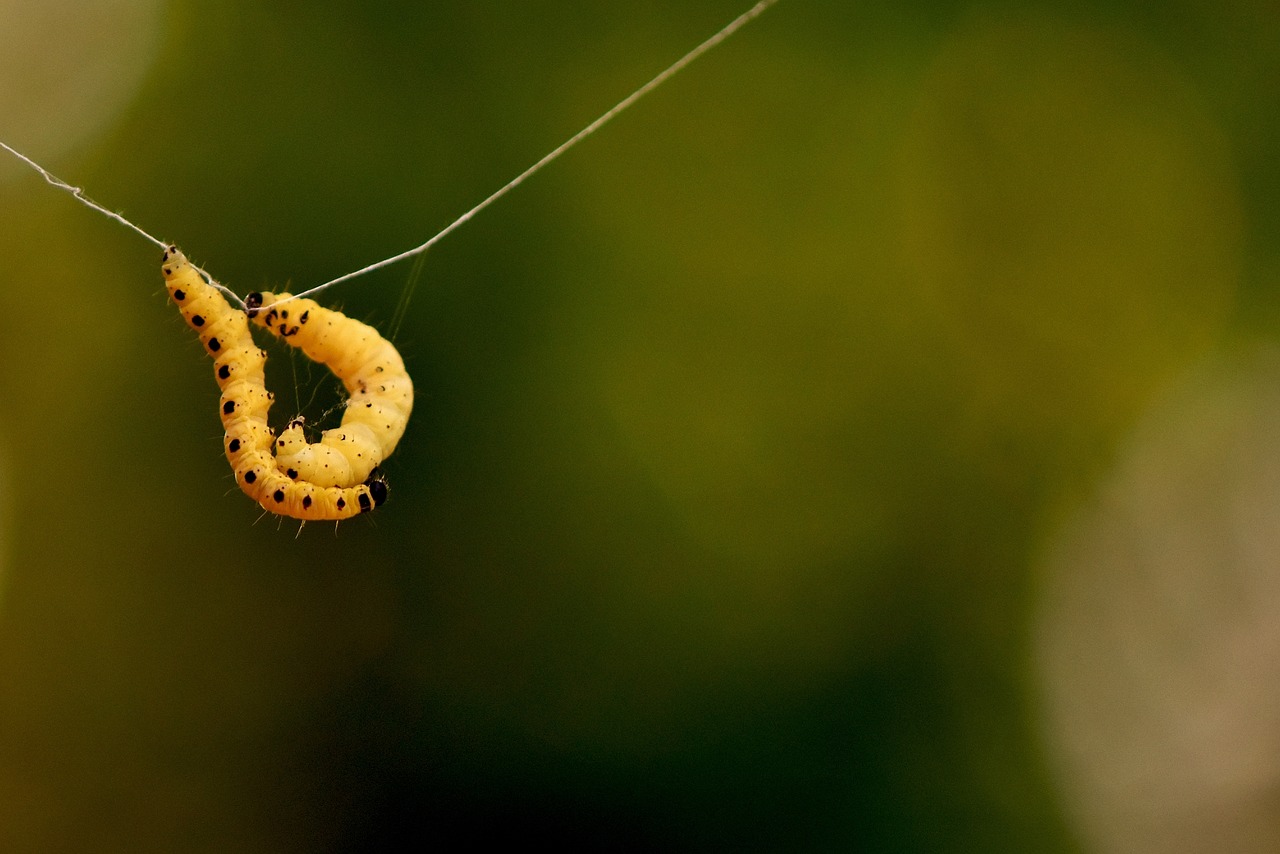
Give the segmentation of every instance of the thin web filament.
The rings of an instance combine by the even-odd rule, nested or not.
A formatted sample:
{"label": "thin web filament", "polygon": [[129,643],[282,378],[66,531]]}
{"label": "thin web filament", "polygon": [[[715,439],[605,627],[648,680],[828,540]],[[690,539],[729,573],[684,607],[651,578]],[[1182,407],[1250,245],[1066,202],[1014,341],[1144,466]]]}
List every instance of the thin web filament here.
{"label": "thin web filament", "polygon": [[338,284],[424,253],[445,237],[588,137],[642,98],[776,4],[779,0],[762,0],[721,29],[574,135],[425,242],[415,247],[336,278],[293,295],[291,299],[306,297]]}
{"label": "thin web filament", "polygon": [[[613,107],[458,218],[442,230],[420,245],[280,300],[276,304],[312,295],[338,284],[425,253],[438,242],[551,163],[707,52],[721,43],[776,4],[779,0],[761,0],[618,103]],[[167,249],[169,244],[155,237],[127,219],[122,214],[108,209],[88,198],[82,189],[61,180],[33,160],[1,141],[0,146],[40,174],[49,185],[68,193],[83,204],[129,228],[162,249]],[[225,294],[243,309],[245,305],[239,296],[197,267],[210,284]]]}

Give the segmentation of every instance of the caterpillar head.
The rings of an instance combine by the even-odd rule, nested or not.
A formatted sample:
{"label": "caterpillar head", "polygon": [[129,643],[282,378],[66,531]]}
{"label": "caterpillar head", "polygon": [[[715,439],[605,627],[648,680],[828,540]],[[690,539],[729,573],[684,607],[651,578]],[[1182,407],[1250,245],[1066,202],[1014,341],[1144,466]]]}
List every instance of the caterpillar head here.
{"label": "caterpillar head", "polygon": [[385,502],[388,496],[389,488],[385,477],[379,468],[375,467],[364,484],[369,488],[374,507],[379,506]]}
{"label": "caterpillar head", "polygon": [[255,324],[270,331],[279,337],[288,338],[298,333],[307,319],[307,312],[305,308],[298,309],[302,312],[299,318],[290,319],[290,310],[296,307],[287,305],[277,310],[276,304],[290,299],[292,295],[288,293],[253,292],[246,296],[245,301],[246,314]]}
{"label": "caterpillar head", "polygon": [[251,319],[256,318],[263,308],[273,303],[277,297],[271,293],[252,292],[245,297],[244,302],[247,314]]}
{"label": "caterpillar head", "polygon": [[166,281],[171,281],[174,276],[181,270],[188,266],[189,262],[185,255],[174,245],[170,245],[164,252],[162,258],[162,272]]}
{"label": "caterpillar head", "polygon": [[307,447],[307,443],[304,429],[305,419],[300,416],[293,420],[282,430],[275,443],[277,455],[290,454],[296,454]]}
{"label": "caterpillar head", "polygon": [[289,298],[293,295],[286,293],[260,292],[252,292],[245,297],[244,301],[246,308],[252,312],[256,312],[263,309],[269,309],[275,302]]}

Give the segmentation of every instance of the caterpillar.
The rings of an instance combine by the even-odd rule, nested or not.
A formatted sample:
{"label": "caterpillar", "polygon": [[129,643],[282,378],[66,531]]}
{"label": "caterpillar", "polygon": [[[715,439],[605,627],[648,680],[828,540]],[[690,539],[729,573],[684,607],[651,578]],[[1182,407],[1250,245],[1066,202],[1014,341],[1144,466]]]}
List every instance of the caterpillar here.
{"label": "caterpillar", "polygon": [[324,431],[318,443],[307,443],[301,417],[290,423],[275,441],[276,462],[293,477],[322,486],[351,486],[365,481],[382,460],[391,454],[402,437],[413,405],[413,386],[397,349],[370,326],[304,298],[293,298],[290,294],[254,293],[246,297],[246,311],[252,322],[326,366],[342,381],[349,396],[340,426]]}
{"label": "caterpillar", "polygon": [[220,414],[224,430],[224,450],[240,489],[269,512],[302,520],[342,520],[371,510],[385,502],[388,492],[386,481],[376,466],[370,469],[362,483],[343,486],[317,484],[281,468],[272,452],[274,437],[266,418],[275,396],[265,388],[264,371],[267,353],[253,342],[246,313],[234,308],[199,270],[172,244],[163,254],[162,271],[168,292],[187,324],[197,333],[204,348],[214,359],[215,377],[221,391]]}
{"label": "caterpillar", "polygon": [[[303,519],[342,519],[382,504],[388,489],[377,467],[401,439],[412,407],[413,386],[396,349],[370,327],[302,298],[325,288],[421,254],[595,132],[654,89],[773,6],[778,0],[759,0],[754,5],[419,246],[311,288],[295,298],[287,294],[252,294],[243,314],[230,306],[211,280],[187,261],[181,252],[115,212],[87,198],[82,189],[62,181],[40,165],[1,141],[0,147],[38,172],[49,185],[67,192],[84,205],[124,225],[165,250],[162,270],[171,296],[214,359],[220,390],[227,456],[244,491],[270,511]],[[263,375],[266,354],[255,346],[246,321],[250,318],[326,365],[345,383],[349,397],[341,427],[325,432],[319,443],[307,443],[302,419],[292,421],[276,439],[265,420],[272,400]],[[313,315],[319,331],[303,333]],[[286,299],[296,304],[291,310],[276,307]],[[298,322],[288,321],[292,310]]]}

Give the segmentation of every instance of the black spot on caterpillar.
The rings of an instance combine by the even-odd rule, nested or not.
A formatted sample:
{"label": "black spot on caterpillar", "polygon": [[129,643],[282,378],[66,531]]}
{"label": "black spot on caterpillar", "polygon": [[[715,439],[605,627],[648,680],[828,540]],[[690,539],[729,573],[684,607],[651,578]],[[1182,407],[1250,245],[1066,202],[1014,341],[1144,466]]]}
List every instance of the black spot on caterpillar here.
{"label": "black spot on caterpillar", "polygon": [[384,502],[389,492],[384,478],[375,465],[359,481],[345,484],[317,483],[303,477],[296,479],[286,476],[273,453],[273,436],[266,419],[274,396],[265,389],[264,367],[267,355],[252,340],[246,314],[230,305],[221,292],[208,283],[177,248],[171,245],[164,253],[162,269],[166,287],[188,325],[197,332],[204,347],[214,356],[215,374],[222,393],[220,403],[226,455],[241,489],[269,512],[304,520],[341,520],[370,511]]}
{"label": "black spot on caterpillar", "polygon": [[[290,423],[281,433],[275,444],[275,457],[281,466],[298,473],[299,479],[326,486],[349,486],[364,482],[381,462],[392,453],[403,435],[413,404],[413,387],[401,357],[395,347],[370,326],[307,299],[293,299],[279,309],[272,307],[290,294],[252,293],[245,300],[250,319],[311,358],[326,365],[343,383],[349,397],[340,426],[323,432],[320,442],[308,444],[301,417]],[[297,324],[286,323],[292,311]],[[375,387],[371,380],[376,374],[380,381]]]}

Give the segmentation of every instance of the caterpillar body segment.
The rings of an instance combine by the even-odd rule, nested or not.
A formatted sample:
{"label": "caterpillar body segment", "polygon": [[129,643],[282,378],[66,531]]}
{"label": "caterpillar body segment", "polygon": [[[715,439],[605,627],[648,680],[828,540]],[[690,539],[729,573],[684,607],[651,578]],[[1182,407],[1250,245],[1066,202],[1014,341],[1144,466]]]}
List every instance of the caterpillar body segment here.
{"label": "caterpillar body segment", "polygon": [[214,359],[215,376],[221,391],[219,410],[224,430],[224,451],[241,489],[269,512],[303,520],[342,520],[370,511],[385,501],[388,493],[386,482],[376,467],[370,467],[361,482],[344,485],[311,482],[292,471],[285,473],[273,454],[275,439],[266,419],[274,397],[266,388],[264,374],[266,353],[254,344],[245,313],[231,306],[215,287],[172,245],[164,253],[162,270],[168,291],[188,325],[197,332],[204,347]]}
{"label": "caterpillar body segment", "polygon": [[[222,392],[218,407],[224,430],[230,434],[235,427],[237,433],[255,437],[255,447],[264,433],[268,438],[265,447],[270,445],[267,417],[273,397],[266,389],[264,373],[266,353],[255,345],[251,335],[246,315],[229,304],[224,296],[205,279],[176,247],[171,247],[164,253],[162,270],[168,292],[189,326],[196,331],[207,352],[214,358],[215,378]],[[236,460],[228,450],[228,459],[234,468]]]}
{"label": "caterpillar body segment", "polygon": [[277,307],[290,294],[252,293],[245,299],[251,321],[329,368],[343,383],[349,397],[339,426],[323,432],[319,442],[307,443],[302,418],[291,423],[276,440],[275,457],[282,470],[315,484],[347,487],[366,481],[377,466],[393,452],[404,433],[413,403],[413,387],[398,350],[372,327],[307,299],[291,299]]}
{"label": "caterpillar body segment", "polygon": [[236,468],[235,477],[242,490],[267,511],[302,520],[344,520],[370,511],[385,501],[388,492],[385,480],[379,471],[372,472],[367,482],[353,487],[322,487],[309,482],[291,479],[279,470],[275,459],[268,450],[260,450],[243,454]]}
{"label": "caterpillar body segment", "polygon": [[[162,271],[167,289],[185,321],[198,335],[202,343],[215,360],[215,369],[230,362],[254,361],[252,354],[257,353],[257,368],[260,374],[266,356],[253,342],[245,315],[230,306],[223,295],[205,279],[176,247],[171,247],[164,253]],[[224,378],[220,376],[220,386]]]}
{"label": "caterpillar body segment", "polygon": [[367,468],[370,473],[382,456],[379,444],[367,429],[356,426],[349,428],[335,428],[331,435],[325,434],[320,443],[308,444],[304,430],[305,420],[299,417],[286,426],[276,439],[274,451],[278,466],[291,478],[300,478],[323,486],[342,486],[361,481],[359,475]]}

